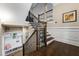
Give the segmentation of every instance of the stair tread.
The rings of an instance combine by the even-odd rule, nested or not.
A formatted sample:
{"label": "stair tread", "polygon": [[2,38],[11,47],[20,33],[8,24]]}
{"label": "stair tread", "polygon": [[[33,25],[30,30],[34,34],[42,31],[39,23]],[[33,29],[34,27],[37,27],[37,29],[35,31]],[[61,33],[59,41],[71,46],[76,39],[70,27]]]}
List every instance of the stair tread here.
{"label": "stair tread", "polygon": [[55,38],[53,37],[49,37],[51,38],[48,38],[47,37],[46,42],[51,40]]}
{"label": "stair tread", "polygon": [[51,36],[51,34],[47,34],[47,36]]}

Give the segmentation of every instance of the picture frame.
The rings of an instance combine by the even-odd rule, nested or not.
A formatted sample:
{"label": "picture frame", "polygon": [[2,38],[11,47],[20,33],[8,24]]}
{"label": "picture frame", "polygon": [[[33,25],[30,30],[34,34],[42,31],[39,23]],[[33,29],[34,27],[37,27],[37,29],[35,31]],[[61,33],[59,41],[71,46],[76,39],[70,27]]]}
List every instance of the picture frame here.
{"label": "picture frame", "polygon": [[74,11],[68,11],[70,12],[63,13],[63,23],[74,22],[78,21],[77,20],[77,10],[72,10]]}

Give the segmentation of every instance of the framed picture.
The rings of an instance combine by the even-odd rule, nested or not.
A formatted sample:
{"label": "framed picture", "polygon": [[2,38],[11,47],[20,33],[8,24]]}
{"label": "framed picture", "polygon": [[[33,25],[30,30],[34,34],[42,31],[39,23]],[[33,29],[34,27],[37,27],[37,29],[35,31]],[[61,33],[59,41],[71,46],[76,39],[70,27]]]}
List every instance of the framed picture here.
{"label": "framed picture", "polygon": [[75,11],[71,11],[69,12],[63,13],[63,23],[72,22],[76,22],[77,20],[77,10],[73,10]]}

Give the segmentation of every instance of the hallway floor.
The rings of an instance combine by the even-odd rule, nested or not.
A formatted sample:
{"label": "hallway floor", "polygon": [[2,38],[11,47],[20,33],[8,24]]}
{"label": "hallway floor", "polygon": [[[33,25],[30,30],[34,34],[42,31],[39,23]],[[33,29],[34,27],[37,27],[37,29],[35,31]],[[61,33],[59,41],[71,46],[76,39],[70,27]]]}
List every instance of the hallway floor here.
{"label": "hallway floor", "polygon": [[56,41],[53,42],[53,43],[46,47],[44,47],[40,49],[37,51],[32,52],[28,54],[24,54],[30,56],[79,56],[79,47],[67,44]]}

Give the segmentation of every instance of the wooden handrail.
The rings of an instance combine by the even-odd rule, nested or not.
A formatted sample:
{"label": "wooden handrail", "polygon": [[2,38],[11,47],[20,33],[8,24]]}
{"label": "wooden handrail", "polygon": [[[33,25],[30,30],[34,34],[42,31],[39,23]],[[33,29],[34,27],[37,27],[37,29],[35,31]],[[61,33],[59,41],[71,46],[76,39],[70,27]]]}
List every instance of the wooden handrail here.
{"label": "wooden handrail", "polygon": [[[51,9],[45,12],[46,13],[47,13],[53,10],[54,9]],[[38,15],[40,16],[44,14],[45,13],[41,13],[41,14]]]}
{"label": "wooden handrail", "polygon": [[[44,13],[38,15],[38,17],[36,17],[30,10],[29,13],[36,18],[36,20],[40,21],[39,18],[39,16],[43,15]],[[53,10],[54,9],[51,9],[45,12],[46,13],[47,13]]]}
{"label": "wooden handrail", "polygon": [[38,21],[38,18],[30,11],[29,11],[32,16],[34,16]]}

